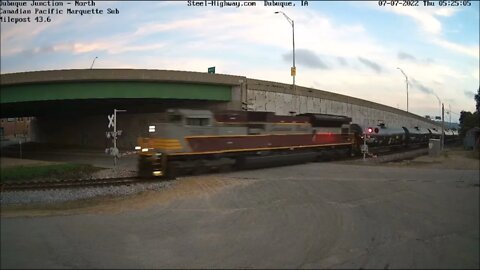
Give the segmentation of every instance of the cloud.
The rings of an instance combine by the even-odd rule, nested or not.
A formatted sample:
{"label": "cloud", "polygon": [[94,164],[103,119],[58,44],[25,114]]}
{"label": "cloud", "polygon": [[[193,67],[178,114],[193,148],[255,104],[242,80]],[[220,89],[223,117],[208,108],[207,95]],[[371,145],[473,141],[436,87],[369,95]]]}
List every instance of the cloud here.
{"label": "cloud", "polygon": [[463,45],[445,40],[439,38],[435,38],[434,40],[433,38],[433,43],[450,50],[470,56],[471,56],[478,59],[480,58],[479,56],[480,46],[477,45],[473,46],[469,46]]}
{"label": "cloud", "polygon": [[469,46],[449,41],[442,37],[442,29],[443,27],[441,21],[437,18],[438,16],[447,17],[451,17],[460,11],[460,9],[453,7],[447,7],[422,9],[413,7],[399,7],[386,7],[384,10],[388,11],[414,19],[423,31],[427,34],[426,38],[431,42],[437,45],[452,51],[474,57],[478,59],[479,55],[480,46],[476,45]]}
{"label": "cloud", "polygon": [[444,7],[442,8],[434,9],[433,13],[436,15],[440,16],[449,17],[453,16],[453,15],[459,11],[459,9],[453,7],[447,8],[449,7]]}
{"label": "cloud", "polygon": [[408,16],[415,20],[421,27],[425,32],[433,34],[440,34],[442,29],[442,25],[440,21],[430,12],[421,11],[421,10],[417,8],[403,7],[392,7],[391,10],[395,13],[406,16]]}
{"label": "cloud", "polygon": [[119,43],[95,42],[93,43],[66,43],[33,48],[29,49],[17,50],[12,50],[8,52],[8,56],[14,54],[18,56],[25,57],[32,57],[37,55],[41,55],[50,53],[61,52],[69,52],[75,54],[94,52],[105,51],[110,54],[117,54],[126,52],[137,51],[142,51],[157,50],[163,48],[165,44],[137,45],[131,45]]}
{"label": "cloud", "polygon": [[337,59],[340,65],[344,66],[348,66],[348,64],[346,60],[344,59],[346,58],[341,57],[337,57]]}
{"label": "cloud", "polygon": [[411,60],[415,62],[416,61],[418,60],[413,56],[409,54],[403,52],[399,52],[397,55],[397,57],[401,60]]}
{"label": "cloud", "polygon": [[473,69],[471,74],[473,78],[475,78],[478,82],[480,79],[480,70],[479,68],[475,68]]}
{"label": "cloud", "polygon": [[32,57],[39,54],[43,54],[55,52],[55,46],[53,46],[49,45],[49,46],[38,47],[30,49],[20,49],[12,51],[14,53],[20,55],[18,56],[27,57]]}
{"label": "cloud", "polygon": [[[183,32],[196,40],[200,40],[208,44],[223,43],[232,46],[239,43],[252,43],[256,45],[273,46],[285,49],[291,49],[292,39],[291,31],[284,17],[274,14],[271,8],[260,6],[254,9],[240,9],[233,12],[226,10],[220,13],[207,11],[189,16],[184,18],[180,17],[169,21],[158,21],[140,25],[134,32],[134,36],[151,36],[161,33],[170,33],[178,35]],[[348,57],[353,57],[357,55],[385,51],[384,47],[371,39],[362,25],[356,24],[336,23],[323,14],[313,11],[305,10],[300,11],[292,10],[289,15],[299,27],[295,27],[295,40],[304,47],[313,48],[317,51],[322,51],[322,55],[330,55]],[[352,40],[356,40],[353,45]]]}
{"label": "cloud", "polygon": [[472,91],[466,90],[465,89],[464,94],[467,98],[469,98],[473,99],[475,97],[475,93]]}
{"label": "cloud", "polygon": [[[319,56],[315,54],[316,53],[312,51],[307,49],[297,49],[295,52],[296,59],[296,63],[297,63],[306,67],[313,68],[324,69],[328,69],[328,66],[321,60]],[[283,55],[282,59],[288,62],[292,61],[292,52]]]}
{"label": "cloud", "polygon": [[378,73],[381,73],[383,70],[381,66],[375,62],[372,61],[361,57],[358,57],[358,59],[361,63],[370,68]]}
{"label": "cloud", "polygon": [[410,54],[401,51],[397,53],[397,58],[401,60],[408,61],[419,64],[430,64],[434,63],[434,60],[430,58],[420,59]]}
{"label": "cloud", "polygon": [[424,85],[413,78],[409,78],[411,79],[409,81],[411,85],[422,92],[426,93],[427,94],[434,94],[435,96],[435,92],[431,88],[424,86]]}
{"label": "cloud", "polygon": [[395,13],[401,15],[409,17],[416,21],[424,32],[435,35],[441,34],[442,30],[442,23],[435,16],[451,17],[461,10],[456,8],[450,7],[446,8],[440,7],[441,8],[435,7],[421,8],[415,7],[393,6],[385,6],[382,10]]}
{"label": "cloud", "polygon": [[97,40],[93,40],[89,42],[74,42],[53,44],[24,49],[14,48],[8,48],[2,51],[2,56],[10,56],[14,55],[24,57],[29,57],[43,54],[59,52],[69,52],[75,54],[104,51],[110,54],[118,54],[128,52],[148,51],[161,49],[165,47],[164,43],[157,43],[141,45],[129,44],[135,40],[124,35],[118,35],[107,39],[103,38]]}
{"label": "cloud", "polygon": [[162,48],[166,45],[162,44],[158,44],[136,45],[130,45],[126,43],[119,42],[115,43],[101,42],[89,44],[85,43],[77,43],[64,45],[64,49],[70,47],[73,53],[83,53],[95,51],[106,51],[111,54],[117,54],[126,52],[139,51],[144,51],[157,50]]}

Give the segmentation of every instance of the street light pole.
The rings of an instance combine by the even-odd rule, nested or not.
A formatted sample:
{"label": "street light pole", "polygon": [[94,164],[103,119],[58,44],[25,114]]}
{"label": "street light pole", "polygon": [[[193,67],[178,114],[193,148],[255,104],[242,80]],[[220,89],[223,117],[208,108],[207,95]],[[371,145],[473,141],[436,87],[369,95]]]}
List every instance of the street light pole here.
{"label": "street light pole", "polygon": [[[284,16],[291,25],[292,27],[292,40],[293,54],[292,52],[293,58],[293,66],[291,70],[291,75],[293,78],[293,91],[294,95],[296,95],[295,78],[296,74],[295,57],[295,44],[294,25],[294,21],[288,17],[285,13],[281,11],[278,11],[274,13],[277,14],[282,13]],[[298,111],[300,114],[300,105],[299,103]]]}
{"label": "street light pole", "polygon": [[439,97],[438,96],[438,95],[434,94],[436,93],[433,93],[437,99],[438,100],[440,113],[441,113],[441,105],[442,103]]}
{"label": "street light pole", "polygon": [[438,100],[440,108],[442,124],[441,136],[440,141],[441,145],[441,149],[443,152],[444,142],[444,106],[439,97],[433,92],[432,92]]}
{"label": "street light pole", "polygon": [[452,122],[452,108],[450,106],[450,102],[448,105],[448,119],[449,117],[448,123],[449,127],[451,126]]}
{"label": "street light pole", "polygon": [[407,113],[409,110],[408,107],[409,109],[408,103],[409,105],[408,94],[408,78],[404,71],[401,68],[397,67],[397,69],[399,69],[405,77],[406,78],[406,82],[407,98]]}
{"label": "street light pole", "polygon": [[95,57],[90,68],[91,69],[92,69],[95,62],[95,60],[99,57]]}
{"label": "street light pole", "polygon": [[445,139],[444,134],[445,130],[444,121],[444,105],[442,102],[442,128],[441,145],[441,149],[443,152],[444,148],[444,141]]}
{"label": "street light pole", "polygon": [[293,79],[293,89],[295,92],[295,78],[296,74],[295,57],[295,45],[294,26],[294,22],[293,19],[291,23],[292,27],[292,43],[293,51],[292,49],[293,55],[293,69],[294,71],[292,75]]}

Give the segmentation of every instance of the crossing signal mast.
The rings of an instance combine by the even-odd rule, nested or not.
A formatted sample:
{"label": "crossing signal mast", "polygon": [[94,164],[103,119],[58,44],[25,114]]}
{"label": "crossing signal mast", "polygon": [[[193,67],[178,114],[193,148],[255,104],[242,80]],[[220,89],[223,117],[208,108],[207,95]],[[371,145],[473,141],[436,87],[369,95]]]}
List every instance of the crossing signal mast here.
{"label": "crossing signal mast", "polygon": [[119,151],[117,147],[117,137],[122,135],[122,130],[117,130],[117,112],[126,112],[126,110],[120,110],[114,109],[114,113],[112,115],[108,115],[108,118],[109,122],[108,127],[109,129],[113,127],[113,131],[107,131],[106,133],[106,137],[108,138],[112,138],[113,142],[113,147],[109,148],[108,148],[104,151],[108,154],[113,155],[114,159],[114,166],[116,169],[117,163],[117,159],[118,159],[120,155]]}
{"label": "crossing signal mast", "polygon": [[363,144],[361,148],[361,150],[363,154],[363,161],[367,160],[366,159],[366,155],[368,154],[368,146],[366,145],[367,135],[373,133],[374,129],[372,127],[368,127],[366,130],[366,133],[364,130],[363,139]]}

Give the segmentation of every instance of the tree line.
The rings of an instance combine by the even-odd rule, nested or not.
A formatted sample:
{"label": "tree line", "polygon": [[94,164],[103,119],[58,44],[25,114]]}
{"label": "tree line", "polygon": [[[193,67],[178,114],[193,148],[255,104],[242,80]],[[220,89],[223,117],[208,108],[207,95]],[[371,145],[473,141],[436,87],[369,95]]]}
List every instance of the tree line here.
{"label": "tree line", "polygon": [[461,111],[460,116],[459,123],[460,121],[460,129],[459,133],[462,138],[465,137],[467,131],[472,128],[475,127],[480,127],[480,86],[476,94],[475,95],[476,107],[476,111],[472,113],[473,112],[467,111]]}

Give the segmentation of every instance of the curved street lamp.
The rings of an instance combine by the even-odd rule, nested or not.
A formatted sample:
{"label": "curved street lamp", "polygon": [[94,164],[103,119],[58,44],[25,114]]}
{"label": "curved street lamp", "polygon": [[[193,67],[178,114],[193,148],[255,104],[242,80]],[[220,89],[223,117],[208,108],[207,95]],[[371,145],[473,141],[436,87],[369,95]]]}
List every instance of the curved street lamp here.
{"label": "curved street lamp", "polygon": [[408,78],[406,74],[405,73],[401,68],[397,67],[397,69],[399,69],[405,77],[406,78],[406,82],[407,98],[407,112],[409,111],[408,106],[409,108],[408,103],[409,105],[408,98]]}
{"label": "curved street lamp", "polygon": [[432,92],[433,95],[437,98],[439,105],[439,111],[441,117],[442,115],[442,104],[443,104],[441,100],[436,93]]}
{"label": "curved street lamp", "polygon": [[95,57],[90,68],[91,69],[92,69],[95,62],[95,60],[99,57]]}
{"label": "curved street lamp", "polygon": [[291,72],[291,74],[293,78],[293,88],[294,94],[296,94],[295,90],[295,77],[296,73],[295,58],[295,48],[294,29],[294,21],[288,17],[285,13],[281,11],[278,11],[274,13],[276,14],[280,14],[279,13],[283,14],[292,27],[292,34],[293,52],[293,66]]}
{"label": "curved street lamp", "polygon": [[445,131],[444,122],[444,105],[441,101],[437,94],[436,94],[433,92],[432,92],[438,100],[441,114],[442,125],[441,142],[441,149],[443,152],[444,144],[444,129]]}

